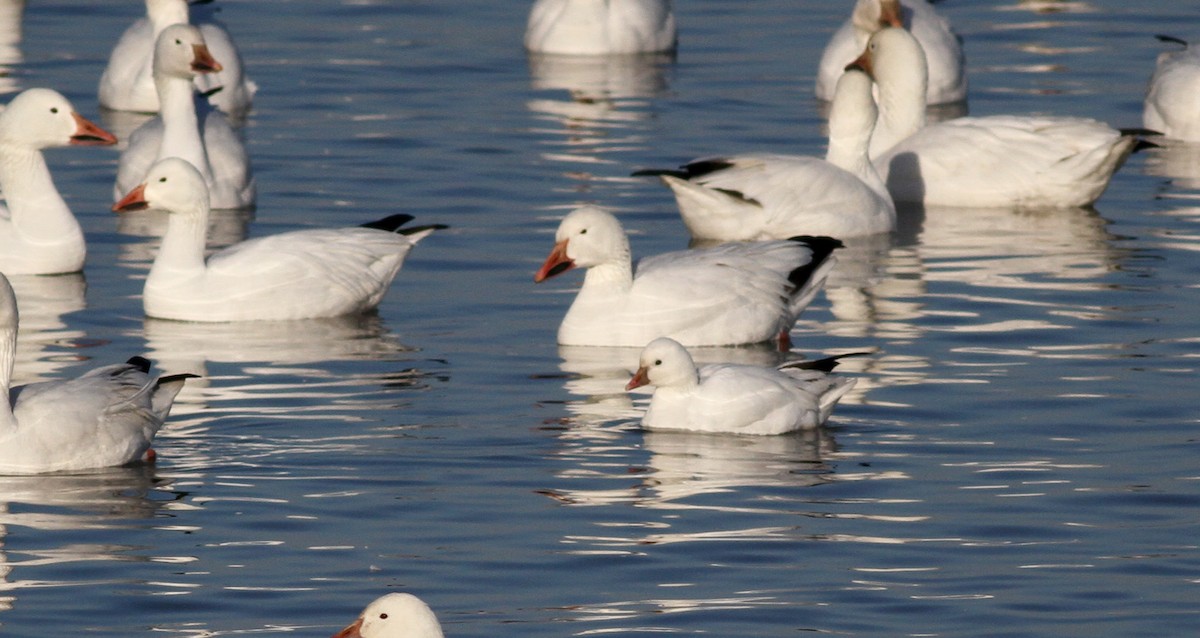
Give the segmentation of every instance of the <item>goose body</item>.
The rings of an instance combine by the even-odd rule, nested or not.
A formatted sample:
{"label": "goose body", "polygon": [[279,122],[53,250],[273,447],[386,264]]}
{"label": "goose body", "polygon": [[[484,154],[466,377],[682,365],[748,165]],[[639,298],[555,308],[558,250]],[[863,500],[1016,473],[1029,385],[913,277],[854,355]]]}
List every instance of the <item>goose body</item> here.
{"label": "goose body", "polygon": [[929,71],[925,102],[935,105],[965,101],[967,97],[967,82],[965,72],[965,58],[960,37],[955,33],[947,20],[926,0],[858,0],[850,16],[833,35],[823,52],[819,64],[816,85],[816,95],[819,99],[832,100],[837,82],[844,68],[861,54],[871,35],[885,26],[905,27],[913,34],[924,50]]}
{"label": "goose body", "polygon": [[525,48],[531,52],[570,55],[598,55],[644,53],[673,51],[676,47],[677,33],[671,0],[537,0],[531,9],[524,38]]}
{"label": "goose body", "polygon": [[635,174],[657,174],[672,190],[686,226],[694,238],[726,241],[776,239],[807,234],[844,238],[892,231],[897,216],[890,195],[868,156],[868,147],[877,114],[870,79],[864,72],[853,68],[842,74],[831,110],[829,146],[826,158],[761,153],[699,159],[675,171],[640,171]]}
{"label": "goose body", "polygon": [[185,24],[176,24],[163,29],[154,50],[154,80],[162,107],[160,114],[150,119],[133,132],[120,158],[114,190],[114,201],[144,180],[151,165],[165,157],[180,157],[195,165],[204,177],[209,189],[212,209],[236,209],[251,207],[256,199],[256,184],[244,146],[223,113],[213,110],[196,97],[192,78],[221,68],[220,62],[213,58],[199,29]]}
{"label": "goose body", "polygon": [[659,338],[650,342],[640,354],[638,370],[625,388],[629,390],[649,384],[656,388],[641,423],[650,430],[676,430],[757,435],[774,435],[821,426],[827,419],[840,398],[854,386],[855,379],[834,377],[827,373],[837,359],[787,364],[775,367],[734,364],[707,364],[698,369],[687,349],[671,338]]}
{"label": "goose body", "polygon": [[111,134],[79,115],[65,97],[53,90],[36,88],[19,93],[0,114],[0,187],[7,206],[0,206],[0,272],[11,274],[58,274],[82,271],[86,254],[85,238],[77,220],[55,186],[43,154],[43,149],[71,145],[111,145],[118,141]]}
{"label": "goose body", "polygon": [[873,35],[858,62],[872,74],[878,88],[880,111],[871,146],[874,163],[895,202],[914,202],[926,205],[964,207],[1068,207],[1088,205],[1100,197],[1114,173],[1138,142],[1137,136],[1116,130],[1105,123],[1086,118],[1046,116],[1009,116],[967,117],[926,125],[924,116],[925,70],[919,43],[904,29],[886,28]]}
{"label": "goose body", "polygon": [[413,246],[437,227],[399,228],[413,218],[402,214],[359,227],[301,230],[247,240],[225,248],[204,259],[205,237],[209,207],[204,179],[191,164],[178,158],[166,158],[153,166],[145,181],[112,207],[118,212],[152,207],[168,211],[168,226],[144,287],[143,303],[147,317],[188,321],[285,320],[336,316],[372,310],[380,302]]}
{"label": "goose body", "polygon": [[355,621],[337,633],[333,638],[443,638],[443,633],[435,614],[424,601],[411,594],[395,592],[387,594],[370,603]]}
{"label": "goose body", "polygon": [[576,266],[587,268],[584,283],[557,331],[560,345],[619,346],[639,347],[659,336],[670,336],[687,345],[730,345],[756,343],[778,339],[784,340],[798,316],[819,291],[833,266],[832,251],[842,243],[827,237],[806,237],[789,240],[725,244],[711,248],[665,253],[641,260],[635,273],[626,234],[613,214],[593,206],[582,207],[565,216],[557,230],[555,247],[535,276],[538,282]]}
{"label": "goose body", "polygon": [[188,375],[157,377],[148,374],[150,362],[137,356],[126,363],[96,368],[78,377],[10,387],[19,318],[15,296],[7,278],[0,274],[0,398],[0,474],[27,474],[57,471],[74,471],[121,465],[139,460],[146,452],[169,412],[173,401]]}
{"label": "goose body", "polygon": [[1146,128],[1163,133],[1166,137],[1195,142],[1200,142],[1200,49],[1178,39],[1159,35],[1160,40],[1182,44],[1185,49],[1160,53],[1144,103],[1143,124]]}
{"label": "goose body", "polygon": [[[151,113],[159,112],[160,104],[153,77],[152,61],[156,41],[163,30],[174,24],[190,23],[188,0],[146,0],[146,15],[127,28],[114,48],[100,80],[98,95],[101,106],[112,110]],[[198,91],[204,95],[220,87],[207,98],[213,106],[235,118],[242,118],[251,108],[257,85],[244,76],[241,54],[226,29],[218,23],[206,21],[198,25],[210,49],[223,68],[214,74],[199,76],[194,80]]]}

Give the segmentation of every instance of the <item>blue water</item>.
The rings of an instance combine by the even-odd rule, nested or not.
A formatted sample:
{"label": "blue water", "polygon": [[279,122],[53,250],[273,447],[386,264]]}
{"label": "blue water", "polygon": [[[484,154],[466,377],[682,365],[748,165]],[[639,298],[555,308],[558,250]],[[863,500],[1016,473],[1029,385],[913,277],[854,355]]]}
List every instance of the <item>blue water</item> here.
{"label": "blue water", "polygon": [[[622,392],[634,352],[557,348],[553,334],[580,279],[571,274],[534,286],[531,275],[549,251],[557,218],[580,201],[610,206],[627,222],[638,255],[684,247],[687,239],[667,191],[630,171],[740,149],[823,154],[820,107],[810,91],[819,52],[852,3],[680,1],[681,48],[677,60],[570,68],[527,59],[519,45],[528,2],[220,1],[221,12],[261,90],[244,130],[260,189],[256,213],[216,219],[213,245],[291,229],[355,224],[400,211],[452,227],[417,246],[376,315],[274,325],[195,326],[142,319],[139,294],[162,220],[153,213],[121,219],[108,212],[117,151],[65,148],[49,153],[55,180],[87,232],[90,250],[85,276],[16,280],[24,314],[18,381],[47,378],[146,352],[167,372],[196,371],[156,444],[158,465],[77,475],[0,479],[0,634],[18,636],[331,635],[380,593],[399,588],[425,598],[453,637],[701,634],[731,638],[821,633],[855,636],[1185,636],[1200,628],[1200,493],[1197,374],[1200,149],[1172,144],[1133,156],[1092,211],[910,211],[889,240],[846,250],[836,280],[792,332],[798,355],[870,350],[842,367],[860,383],[819,433],[760,439],[641,432],[636,421],[646,397]],[[1167,0],[1018,3],[947,0],[939,5],[967,41],[971,113],[1069,113],[1136,127],[1161,32],[1200,40],[1200,6]],[[141,2],[30,2],[6,87],[54,86],[82,112],[118,129],[129,124],[97,109],[94,88],[111,47]],[[772,353],[741,348],[709,355],[768,362]]]}

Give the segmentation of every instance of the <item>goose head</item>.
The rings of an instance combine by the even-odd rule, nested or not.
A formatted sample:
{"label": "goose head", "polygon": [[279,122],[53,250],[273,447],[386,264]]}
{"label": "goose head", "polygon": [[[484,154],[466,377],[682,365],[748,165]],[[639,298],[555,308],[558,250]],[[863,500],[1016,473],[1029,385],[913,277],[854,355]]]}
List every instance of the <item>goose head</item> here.
{"label": "goose head", "polygon": [[161,160],[153,165],[147,175],[145,182],[134,188],[112,207],[113,212],[125,212],[153,208],[175,213],[200,211],[207,212],[209,207],[209,196],[206,183],[202,175],[191,163],[179,158],[172,157]]}
{"label": "goose head", "polygon": [[113,135],[77,113],[69,101],[57,91],[43,88],[31,88],[17,95],[0,114],[0,141],[39,149],[71,145],[113,145],[118,141]]}
{"label": "goose head", "polygon": [[379,598],[369,604],[355,621],[336,634],[333,638],[443,638],[443,634],[434,612],[418,597],[405,593],[390,593]]}
{"label": "goose head", "polygon": [[575,210],[563,218],[556,232],[554,248],[534,277],[536,283],[576,267],[587,268],[622,259],[629,260],[629,247],[627,238],[619,220],[609,212],[596,206],[584,206]]}
{"label": "goose head", "polygon": [[889,87],[903,87],[909,91],[914,91],[919,87],[922,97],[926,89],[927,77],[927,66],[924,52],[919,42],[904,28],[889,27],[872,34],[863,52],[850,66],[856,66],[866,71],[879,86],[882,94]]}
{"label": "goose head", "polygon": [[182,78],[189,81],[197,74],[219,72],[223,67],[211,54],[199,29],[188,24],[173,24],[162,31],[156,41],[153,62],[153,71],[156,76]]}
{"label": "goose head", "polygon": [[846,139],[860,137],[865,132],[868,137],[875,124],[878,113],[878,109],[874,97],[871,77],[860,67],[850,64],[839,78],[835,89],[828,122],[830,139]]}
{"label": "goose head", "polygon": [[626,387],[626,391],[647,385],[651,385],[662,388],[683,387],[695,384],[699,376],[693,358],[680,343],[670,338],[661,337],[652,341],[644,348],[639,357],[639,367]]}
{"label": "goose head", "polygon": [[867,34],[873,33],[885,27],[903,27],[903,9],[899,0],[858,0],[852,13],[851,20],[856,29]]}

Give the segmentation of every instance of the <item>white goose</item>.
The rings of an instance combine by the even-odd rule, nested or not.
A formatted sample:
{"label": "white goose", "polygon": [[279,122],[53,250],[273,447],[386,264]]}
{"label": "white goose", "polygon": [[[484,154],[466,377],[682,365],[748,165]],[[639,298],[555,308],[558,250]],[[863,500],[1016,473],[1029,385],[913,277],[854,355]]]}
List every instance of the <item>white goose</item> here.
{"label": "white goose", "polygon": [[824,50],[819,64],[816,85],[816,96],[823,100],[831,100],[838,80],[844,68],[861,54],[870,36],[885,26],[906,27],[920,43],[927,59],[928,75],[926,104],[938,105],[964,101],[967,97],[967,82],[964,70],[965,60],[960,36],[955,33],[947,20],[936,11],[933,6],[924,0],[857,0],[851,16],[834,34]]}
{"label": "white goose", "polygon": [[756,435],[776,435],[803,429],[813,429],[826,422],[837,402],[855,385],[856,379],[831,377],[828,373],[837,363],[838,357],[766,367],[740,364],[708,364],[698,369],[688,351],[678,342],[669,338],[658,338],[648,344],[641,353],[636,373],[626,386],[627,391],[649,384],[656,387],[642,422],[644,427],[653,430],[679,430]]}
{"label": "white goose", "polygon": [[752,154],[696,160],[675,171],[637,171],[634,175],[658,175],[673,191],[682,217],[693,238],[725,241],[742,240],[781,239],[802,234],[835,236],[841,238],[888,232],[895,227],[896,213],[890,195],[867,154],[877,112],[870,78],[860,69],[849,69],[840,78],[829,118],[829,147],[825,158],[769,154]]}
{"label": "white goose", "polygon": [[260,320],[285,320],[337,316],[370,310],[379,303],[414,245],[441,225],[400,229],[412,216],[396,215],[358,227],[293,231],[237,243],[204,258],[207,221],[210,209],[204,179],[190,163],[178,158],[166,158],[152,167],[145,181],[112,207],[117,212],[153,208],[168,211],[168,224],[161,247],[146,279],[143,301],[146,316],[165,319],[214,322]]}
{"label": "white goose", "polygon": [[[100,81],[98,94],[100,105],[112,110],[152,113],[160,111],[160,104],[153,77],[152,62],[155,44],[162,31],[173,24],[189,23],[189,3],[185,0],[146,0],[146,15],[127,28],[114,48]],[[257,85],[244,76],[242,58],[226,29],[213,21],[198,24],[209,47],[224,67],[218,72],[196,78],[195,83],[200,93],[208,94],[208,100],[212,105],[235,118],[243,118],[251,107]]]}
{"label": "white goose", "polygon": [[896,202],[915,202],[927,205],[959,207],[1069,207],[1088,205],[1100,197],[1114,173],[1139,141],[1134,134],[1119,131],[1102,122],[1086,118],[1043,116],[1005,116],[967,117],[925,125],[925,64],[919,43],[904,29],[886,28],[873,35],[857,63],[871,73],[878,87],[880,112],[871,147],[876,167]]}
{"label": "white goose", "polygon": [[204,177],[209,188],[212,207],[216,209],[240,209],[252,206],[256,198],[256,185],[243,144],[223,114],[197,103],[192,79],[197,75],[221,69],[220,63],[213,58],[199,29],[188,24],[175,24],[163,30],[154,49],[154,79],[162,106],[161,113],[143,124],[130,135],[127,148],[121,153],[114,190],[114,201],[141,182],[154,162],[167,157],[180,157],[195,165]]}
{"label": "white goose", "polygon": [[1184,46],[1184,50],[1164,52],[1158,56],[1156,67],[1144,102],[1143,125],[1147,128],[1163,133],[1166,137],[1195,142],[1200,142],[1200,48],[1191,46],[1185,41],[1173,37],[1159,35],[1159,39],[1165,42],[1173,42]]}
{"label": "white goose", "polygon": [[577,266],[588,269],[583,284],[558,330],[558,344],[571,345],[640,347],[657,336],[670,336],[688,345],[731,345],[755,343],[778,339],[783,348],[789,344],[787,336],[796,319],[823,285],[834,262],[830,255],[842,242],[826,237],[799,237],[792,240],[725,244],[711,248],[665,253],[640,261],[635,275],[628,240],[620,223],[611,213],[593,206],[580,207],[564,217],[556,231],[556,245],[533,279],[539,282]]}
{"label": "white goose", "polygon": [[552,54],[585,55],[626,54],[674,51],[678,36],[671,0],[537,0],[531,9],[524,38],[525,48],[532,52]]}
{"label": "white goose", "polygon": [[65,97],[51,89],[33,88],[18,94],[0,114],[0,187],[8,208],[0,206],[0,271],[12,274],[58,274],[82,271],[86,254],[85,238],[76,218],[56,189],[43,155],[43,149],[71,145],[113,145],[117,140],[111,134],[79,115]]}
{"label": "white goose", "polygon": [[443,634],[437,617],[427,604],[414,595],[406,593],[389,593],[371,602],[354,622],[337,633],[332,638],[443,638]]}
{"label": "white goose", "polygon": [[154,377],[148,374],[150,361],[136,356],[126,363],[100,367],[75,378],[10,387],[19,320],[16,298],[7,277],[0,273],[0,398],[0,474],[27,474],[58,471],[74,471],[121,465],[139,460],[146,452],[169,412],[173,401],[189,375]]}

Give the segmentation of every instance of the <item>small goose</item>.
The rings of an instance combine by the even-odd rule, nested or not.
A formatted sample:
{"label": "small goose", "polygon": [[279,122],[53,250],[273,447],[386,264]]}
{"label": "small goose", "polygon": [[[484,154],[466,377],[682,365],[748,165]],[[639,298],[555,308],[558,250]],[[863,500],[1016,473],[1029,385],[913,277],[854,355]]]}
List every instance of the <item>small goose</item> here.
{"label": "small goose", "polygon": [[204,177],[209,189],[212,209],[241,209],[253,206],[256,199],[256,185],[244,146],[224,115],[197,102],[192,80],[196,75],[221,70],[221,63],[213,58],[199,29],[188,24],[176,24],[162,30],[154,50],[154,80],[162,107],[160,114],[141,125],[130,136],[127,148],[121,153],[114,190],[114,201],[141,182],[154,162],[167,157],[180,157],[195,165]]}
{"label": "small goose", "polygon": [[525,49],[537,53],[575,55],[596,55],[668,52],[676,49],[677,39],[676,23],[670,0],[537,0],[531,10],[524,39]]}
{"label": "small goose", "polygon": [[1174,37],[1159,35],[1158,40],[1184,45],[1184,50],[1164,52],[1160,54],[1144,101],[1143,124],[1146,128],[1164,133],[1165,137],[1200,143],[1200,48],[1191,46],[1185,41]]}
{"label": "small goose", "polygon": [[[114,48],[100,80],[98,95],[100,105],[110,110],[152,113],[159,112],[160,104],[153,77],[152,62],[156,42],[162,31],[171,25],[190,22],[188,0],[145,0],[146,15],[127,28]],[[222,70],[197,77],[194,82],[198,91],[206,95],[208,102],[233,118],[240,119],[250,110],[257,85],[244,76],[242,58],[227,30],[218,23],[205,21],[198,24],[209,47],[222,63]]]}
{"label": "small goose", "polygon": [[85,238],[79,223],[55,186],[43,155],[43,149],[71,145],[114,145],[117,141],[113,135],[78,114],[68,100],[56,91],[42,88],[32,88],[20,93],[0,113],[0,187],[8,208],[0,205],[0,272],[11,274],[61,274],[82,271],[86,254]]}
{"label": "small goose", "polygon": [[831,100],[838,80],[844,68],[861,54],[872,34],[887,26],[907,28],[922,46],[927,61],[928,73],[926,104],[939,105],[965,101],[967,97],[967,82],[964,70],[965,62],[961,39],[953,30],[948,21],[926,0],[858,0],[849,19],[833,34],[820,59],[816,83],[816,96],[823,100]]}
{"label": "small goose", "polygon": [[870,76],[853,66],[842,73],[830,112],[828,150],[825,158],[771,154],[751,154],[700,159],[683,166],[681,170],[639,170],[633,175],[657,175],[673,191],[683,220],[693,238],[727,241],[782,239],[801,234],[826,235],[843,238],[889,232],[896,226],[896,212],[892,200],[867,153],[877,113]]}
{"label": "small goose", "polygon": [[166,158],[152,167],[144,183],[137,186],[112,207],[117,212],[154,208],[168,211],[168,227],[146,281],[142,298],[146,316],[185,321],[209,321],[286,320],[336,316],[367,311],[378,305],[414,245],[441,225],[400,229],[412,216],[396,215],[358,227],[300,230],[247,240],[224,248],[205,259],[205,233],[210,210],[204,178],[190,163],[178,158]]}
{"label": "small goose", "polygon": [[659,338],[650,342],[641,353],[637,371],[626,387],[626,391],[648,385],[656,387],[642,422],[644,427],[653,430],[675,430],[756,435],[777,435],[803,429],[815,429],[827,420],[838,401],[855,385],[854,378],[835,378],[828,374],[840,357],[811,361],[787,363],[775,368],[740,364],[709,364],[698,368],[687,350],[678,342],[669,338]]}
{"label": "small goose", "polygon": [[798,316],[821,289],[835,261],[830,255],[842,242],[828,237],[798,237],[788,240],[725,244],[710,248],[660,254],[640,261],[635,274],[628,238],[614,214],[594,206],[582,206],[563,218],[556,232],[556,245],[534,277],[536,283],[575,267],[587,268],[583,284],[558,330],[559,345],[622,346],[640,347],[657,336],[670,336],[688,345],[734,345],[779,340],[780,347],[788,347],[788,334]]}
{"label": "small goose", "polygon": [[61,471],[76,471],[122,465],[139,460],[149,451],[152,440],[168,415],[175,397],[190,374],[156,377],[149,375],[150,362],[142,357],[131,358],[127,363],[96,368],[76,378],[41,382],[10,388],[19,320],[16,298],[8,279],[0,273],[0,397],[5,397],[0,403],[0,474],[28,474]]}
{"label": "small goose", "polygon": [[1139,142],[1137,135],[1146,131],[1119,131],[1104,123],[1088,118],[1043,116],[1008,116],[966,117],[925,125],[925,96],[926,69],[920,44],[904,29],[890,27],[873,34],[857,63],[871,74],[878,88],[880,113],[871,144],[872,159],[895,201],[947,207],[1072,207],[1088,205],[1101,196],[1113,174]]}
{"label": "small goose", "polygon": [[371,602],[354,622],[337,633],[332,638],[444,638],[438,619],[429,606],[416,596],[406,593],[389,593]]}

